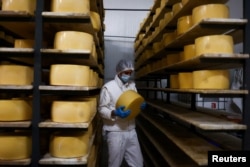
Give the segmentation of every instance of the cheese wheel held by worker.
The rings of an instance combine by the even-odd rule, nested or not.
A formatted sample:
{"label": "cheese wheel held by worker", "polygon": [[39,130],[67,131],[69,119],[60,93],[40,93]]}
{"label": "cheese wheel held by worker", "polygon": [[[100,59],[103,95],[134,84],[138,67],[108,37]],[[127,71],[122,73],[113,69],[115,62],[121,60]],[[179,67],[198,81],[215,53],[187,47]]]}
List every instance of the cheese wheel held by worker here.
{"label": "cheese wheel held by worker", "polygon": [[0,100],[0,121],[20,121],[31,120],[32,116],[32,108],[29,102],[24,100],[18,99],[8,99],[4,100]]}
{"label": "cheese wheel held by worker", "polygon": [[83,32],[73,31],[60,31],[55,34],[54,43],[54,49],[69,50],[86,50],[91,52],[92,50],[93,44],[94,42],[93,37],[91,34]]}
{"label": "cheese wheel held by worker", "polygon": [[193,76],[192,72],[179,72],[178,74],[179,88],[182,89],[192,89],[193,87],[193,78],[192,74]]}
{"label": "cheese wheel held by worker", "polygon": [[54,12],[64,12],[77,13],[81,13],[88,14],[90,10],[90,0],[51,0],[51,11]]}
{"label": "cheese wheel held by worker", "polygon": [[23,159],[30,158],[32,150],[32,142],[31,135],[26,133],[20,132],[6,132],[4,133],[0,133],[0,160],[19,160]]}
{"label": "cheese wheel held by worker", "polygon": [[53,64],[55,65],[51,65],[50,74],[50,84],[52,85],[79,86],[89,86],[89,78],[90,72],[89,66],[80,65],[62,64]]}
{"label": "cheese wheel held by worker", "polygon": [[229,18],[229,9],[227,5],[221,4],[208,4],[204,5],[198,6],[194,8],[193,7],[192,13],[192,17],[193,25],[199,23],[201,20],[209,18]]}
{"label": "cheese wheel held by worker", "polygon": [[214,54],[219,53],[230,54],[234,53],[234,44],[232,36],[228,35],[208,35],[210,36],[205,36],[196,38],[195,41],[195,56],[199,56],[203,54],[210,53]]}
{"label": "cheese wheel held by worker", "polygon": [[196,89],[229,89],[230,83],[229,75],[229,71],[227,70],[200,70],[198,71],[193,71],[193,88]]}
{"label": "cheese wheel held by worker", "polygon": [[123,92],[118,99],[116,103],[116,108],[117,108],[121,106],[125,106],[125,109],[123,110],[130,110],[131,112],[127,119],[131,119],[136,117],[140,112],[141,111],[140,107],[143,102],[145,101],[143,97],[139,94],[136,92],[132,90],[128,90],[128,91]]}
{"label": "cheese wheel held by worker", "polygon": [[169,84],[170,82],[170,88],[177,89],[179,88],[179,83],[178,74],[172,74],[172,76],[171,74],[169,78],[170,80]]}
{"label": "cheese wheel held by worker", "polygon": [[33,81],[33,68],[31,67],[20,65],[0,65],[0,85],[31,85]]}
{"label": "cheese wheel held by worker", "polygon": [[90,120],[91,115],[92,117],[90,102],[86,101],[53,101],[51,109],[51,118],[53,122],[70,123],[80,123],[89,122]]}
{"label": "cheese wheel held by worker", "polygon": [[2,10],[5,11],[13,11],[22,12],[26,12],[32,15],[34,15],[36,7],[36,0],[2,0]]}
{"label": "cheese wheel held by worker", "polygon": [[59,158],[76,158],[84,156],[88,153],[89,143],[89,135],[88,133],[84,131],[85,132],[58,132],[53,134],[50,139],[49,151],[51,156]]}
{"label": "cheese wheel held by worker", "polygon": [[192,16],[190,15],[186,15],[188,16],[183,16],[178,19],[177,24],[177,35],[180,35],[188,31],[192,26]]}

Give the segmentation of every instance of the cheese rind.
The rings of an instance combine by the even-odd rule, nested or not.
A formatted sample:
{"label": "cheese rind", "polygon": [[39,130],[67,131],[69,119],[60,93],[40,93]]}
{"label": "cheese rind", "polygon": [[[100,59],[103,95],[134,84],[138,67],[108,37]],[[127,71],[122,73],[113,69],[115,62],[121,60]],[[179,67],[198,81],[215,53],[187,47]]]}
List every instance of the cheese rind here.
{"label": "cheese rind", "polygon": [[29,39],[16,39],[14,42],[14,47],[17,48],[33,48],[34,46],[34,42],[36,41]]}
{"label": "cheese rind", "polygon": [[89,147],[89,134],[86,132],[82,132],[76,133],[78,132],[72,133],[67,133],[59,132],[53,134],[50,139],[49,151],[51,156],[59,158],[75,158],[84,156],[88,153]]}
{"label": "cheese rind", "polygon": [[196,38],[195,41],[195,56],[199,56],[203,54],[210,53],[217,53],[232,54],[234,51],[234,44],[232,36],[228,35],[208,35],[210,36],[205,36]]}
{"label": "cheese rind", "polygon": [[100,31],[101,26],[101,22],[100,15],[96,12],[90,11],[90,16],[91,22],[95,31],[98,31],[96,32]]}
{"label": "cheese rind", "polygon": [[0,160],[16,160],[30,158],[32,149],[32,140],[30,135],[25,134],[17,132],[12,132],[8,133],[0,133]]}
{"label": "cheese rind", "polygon": [[202,19],[211,18],[229,18],[229,9],[227,5],[221,4],[207,4],[205,5],[198,6],[194,8],[193,7],[192,14],[192,18],[193,24],[195,24],[199,23]]}
{"label": "cheese rind", "polygon": [[90,4],[89,0],[51,0],[51,11],[56,12],[64,12],[81,13],[89,13],[90,9]]}
{"label": "cheese rind", "polygon": [[55,34],[54,43],[54,49],[69,50],[86,50],[91,52],[93,47],[94,40],[92,35],[88,33],[75,31],[60,31]]}
{"label": "cheese rind", "polygon": [[80,123],[89,122],[92,115],[91,106],[90,102],[86,101],[55,101],[52,103],[51,112],[51,118],[53,122],[72,123],[77,123],[82,122]]}
{"label": "cheese rind", "polygon": [[36,0],[2,0],[2,10],[5,11],[23,11],[27,12],[32,15],[34,15],[34,14],[36,7]]}
{"label": "cheese rind", "polygon": [[179,83],[178,74],[172,74],[172,76],[171,74],[169,78],[170,80],[170,88],[177,89],[179,88]]}
{"label": "cheese rind", "polygon": [[188,16],[183,16],[178,19],[177,24],[177,35],[180,35],[188,31],[192,25],[192,16],[190,15],[186,15]]}
{"label": "cheese rind", "polygon": [[121,106],[125,106],[125,109],[123,110],[130,110],[131,112],[129,116],[125,119],[130,119],[134,118],[139,114],[141,110],[140,108],[141,104],[145,101],[143,97],[139,94],[136,92],[132,90],[128,90],[128,91],[123,92],[118,99],[116,103],[116,108]]}
{"label": "cheese rind", "polygon": [[31,85],[33,81],[33,68],[27,66],[17,65],[0,65],[0,85]]}
{"label": "cheese rind", "polygon": [[0,121],[18,121],[31,120],[32,116],[32,108],[29,102],[28,102],[24,100],[13,99],[9,100],[0,100]]}
{"label": "cheese rind", "polygon": [[229,71],[227,70],[201,70],[197,71],[193,71],[193,88],[196,89],[229,89],[230,84]]}
{"label": "cheese rind", "polygon": [[193,87],[193,76],[192,72],[179,72],[178,74],[179,88],[182,89],[192,89]]}
{"label": "cheese rind", "polygon": [[184,61],[192,58],[195,57],[195,45],[193,44],[188,44],[190,45],[186,45],[185,44],[184,49],[182,56],[180,58],[181,61]]}
{"label": "cheese rind", "polygon": [[50,72],[50,84],[53,85],[59,85],[78,86],[89,86],[89,77],[90,73],[89,70],[89,66],[80,65],[62,64],[53,64],[55,65],[51,65]]}

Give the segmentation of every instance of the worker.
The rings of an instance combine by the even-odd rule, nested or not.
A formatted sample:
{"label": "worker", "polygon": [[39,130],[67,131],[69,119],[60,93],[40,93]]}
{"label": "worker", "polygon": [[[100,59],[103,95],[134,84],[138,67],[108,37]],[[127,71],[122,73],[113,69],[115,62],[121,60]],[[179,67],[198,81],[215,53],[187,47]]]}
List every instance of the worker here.
{"label": "worker", "polygon": [[[143,167],[143,159],[137,135],[135,128],[135,119],[125,119],[132,112],[129,110],[124,110],[125,106],[119,106],[115,109],[116,102],[121,94],[125,91],[130,90],[137,91],[135,84],[131,79],[131,76],[134,70],[133,62],[131,60],[121,59],[116,66],[116,74],[113,80],[108,82],[102,87],[100,97],[98,110],[100,114],[103,119],[103,134],[107,144],[108,152],[108,167],[120,167],[124,158],[127,164],[131,167]],[[141,110],[144,110],[146,106],[146,102],[141,103]]]}

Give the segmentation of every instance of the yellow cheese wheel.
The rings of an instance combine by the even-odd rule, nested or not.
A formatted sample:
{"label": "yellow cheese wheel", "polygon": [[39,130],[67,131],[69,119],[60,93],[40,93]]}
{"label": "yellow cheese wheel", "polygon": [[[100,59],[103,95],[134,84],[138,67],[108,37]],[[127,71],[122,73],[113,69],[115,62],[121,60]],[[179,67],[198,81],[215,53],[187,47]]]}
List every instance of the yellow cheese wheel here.
{"label": "yellow cheese wheel", "polygon": [[227,70],[201,70],[197,71],[194,71],[193,74],[193,88],[196,89],[229,89],[230,83],[229,75],[229,71]]}
{"label": "yellow cheese wheel", "polygon": [[184,5],[188,3],[187,2],[190,0],[183,0],[180,2]]}
{"label": "yellow cheese wheel", "polygon": [[96,32],[100,31],[101,26],[101,22],[100,15],[96,12],[90,11],[90,16],[91,22],[95,31],[98,31]]}
{"label": "yellow cheese wheel", "polygon": [[78,86],[89,86],[89,77],[90,73],[89,66],[79,65],[61,64],[53,64],[55,65],[51,65],[50,72],[50,84],[53,85],[59,85]]}
{"label": "yellow cheese wheel", "polygon": [[17,48],[33,48],[34,46],[34,40],[28,39],[16,39],[14,42],[14,47]]}
{"label": "yellow cheese wheel", "polygon": [[2,0],[2,10],[5,11],[18,11],[27,12],[32,15],[34,15],[34,14],[36,7],[36,0]]}
{"label": "yellow cheese wheel", "polygon": [[190,29],[191,26],[192,28],[192,16],[190,15],[186,15],[188,16],[183,16],[178,19],[177,24],[177,35],[180,35],[186,32]]}
{"label": "yellow cheese wheel", "polygon": [[221,4],[207,4],[205,5],[198,6],[194,8],[193,7],[192,14],[192,18],[193,24],[197,24],[198,23],[202,20],[208,18],[229,18],[229,9],[227,5]]}
{"label": "yellow cheese wheel", "polygon": [[173,13],[174,12],[170,11],[166,13],[165,13],[164,17],[165,23],[168,23],[173,17]]}
{"label": "yellow cheese wheel", "polygon": [[118,99],[116,103],[116,108],[121,106],[125,106],[125,109],[123,110],[130,110],[131,112],[127,119],[131,119],[136,117],[140,112],[140,108],[141,104],[145,101],[144,99],[141,95],[136,92],[132,90],[128,90],[128,91],[123,92]]}
{"label": "yellow cheese wheel", "polygon": [[181,2],[177,2],[179,3],[175,3],[172,7],[173,15],[175,15],[182,9],[183,5]]}
{"label": "yellow cheese wheel", "polygon": [[172,65],[180,61],[180,54],[178,53],[174,54],[168,54],[166,58],[166,61],[167,65]]}
{"label": "yellow cheese wheel", "polygon": [[52,135],[50,139],[49,151],[51,156],[59,158],[75,158],[84,156],[88,153],[89,145],[89,134],[86,132],[57,132]]}
{"label": "yellow cheese wheel", "polygon": [[196,38],[195,41],[195,56],[199,56],[203,54],[210,53],[221,53],[230,54],[234,52],[234,44],[232,36],[228,35],[208,35],[210,36],[205,36]]}
{"label": "yellow cheese wheel", "polygon": [[51,11],[54,12],[64,12],[81,13],[89,13],[90,9],[90,0],[51,0]]}
{"label": "yellow cheese wheel", "polygon": [[175,40],[177,35],[176,31],[172,31],[174,32],[169,32],[164,34],[163,36],[163,40],[164,46],[168,45],[169,44]]}
{"label": "yellow cheese wheel", "polygon": [[193,44],[188,44],[190,45],[185,45],[184,48],[184,50],[182,55],[180,59],[181,59],[181,61],[189,60],[190,59],[194,57],[195,57],[195,53],[196,49],[195,51],[195,45]]}
{"label": "yellow cheese wheel", "polygon": [[53,122],[72,123],[78,123],[89,122],[92,115],[91,105],[90,102],[86,101],[53,101],[51,109],[51,118]]}
{"label": "yellow cheese wheel", "polygon": [[192,72],[179,72],[178,74],[179,88],[182,89],[192,89],[193,87],[193,79],[192,74],[193,76]]}
{"label": "yellow cheese wheel", "polygon": [[31,85],[33,81],[33,68],[27,66],[17,65],[0,65],[0,85]]}
{"label": "yellow cheese wheel", "polygon": [[16,160],[30,158],[32,149],[32,140],[30,135],[25,133],[19,132],[10,132],[6,133],[0,133],[0,160]]}
{"label": "yellow cheese wheel", "polygon": [[32,116],[32,108],[29,102],[24,100],[16,99],[12,99],[8,100],[0,100],[0,121],[18,121],[31,120]]}
{"label": "yellow cheese wheel", "polygon": [[54,47],[55,49],[68,50],[74,49],[77,50],[83,50],[92,51],[94,40],[92,35],[88,33],[75,31],[60,31],[55,34],[54,43]]}
{"label": "yellow cheese wheel", "polygon": [[172,76],[171,74],[169,78],[170,80],[169,84],[170,82],[170,88],[177,89],[179,88],[179,83],[178,74],[172,74]]}

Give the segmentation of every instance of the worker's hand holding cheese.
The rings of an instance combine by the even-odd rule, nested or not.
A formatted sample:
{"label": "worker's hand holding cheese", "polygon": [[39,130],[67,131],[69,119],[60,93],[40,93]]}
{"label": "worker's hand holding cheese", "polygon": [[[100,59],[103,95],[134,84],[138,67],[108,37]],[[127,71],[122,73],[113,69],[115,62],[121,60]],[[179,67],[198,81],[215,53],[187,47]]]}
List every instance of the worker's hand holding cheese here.
{"label": "worker's hand holding cheese", "polygon": [[121,118],[125,118],[128,117],[131,112],[130,110],[126,110],[124,111],[125,106],[121,106],[117,108],[114,112],[115,115],[121,117]]}

